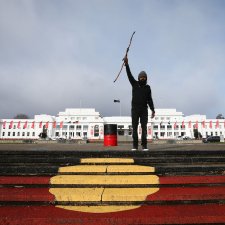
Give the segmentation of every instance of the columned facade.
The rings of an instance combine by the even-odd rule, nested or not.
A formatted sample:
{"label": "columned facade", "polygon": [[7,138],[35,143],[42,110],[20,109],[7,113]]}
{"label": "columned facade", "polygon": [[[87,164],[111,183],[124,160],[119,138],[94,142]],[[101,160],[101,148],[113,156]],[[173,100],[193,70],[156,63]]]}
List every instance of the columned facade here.
{"label": "columned facade", "polygon": [[[59,112],[58,116],[44,115],[35,115],[33,119],[0,119],[0,139],[39,139],[41,133],[45,132],[47,136],[52,139],[56,139],[60,138],[67,139],[104,139],[104,124],[117,124],[118,136],[132,136],[131,116],[122,116],[102,117],[99,112],[97,112],[92,108],[73,108],[71,109],[67,109],[63,112]],[[151,111],[149,111],[149,116],[147,128],[147,139],[172,139],[187,136],[185,137],[194,138],[197,134],[201,137],[225,135],[225,119],[207,119],[205,115],[196,115],[184,116],[182,112],[177,112],[176,109],[156,109],[156,114],[155,118],[151,119]],[[141,137],[141,128],[139,124],[138,131],[139,137]]]}

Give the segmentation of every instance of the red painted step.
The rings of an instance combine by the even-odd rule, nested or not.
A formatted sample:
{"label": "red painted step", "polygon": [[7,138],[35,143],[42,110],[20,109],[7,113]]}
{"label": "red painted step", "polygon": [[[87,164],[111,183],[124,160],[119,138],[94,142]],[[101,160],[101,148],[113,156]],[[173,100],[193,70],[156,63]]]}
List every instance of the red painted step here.
{"label": "red painted step", "polygon": [[[164,177],[159,177],[160,179],[160,184],[183,184],[206,183],[225,183],[225,176],[162,176]],[[0,176],[0,184],[49,184],[49,181],[51,177],[47,177],[29,176]]]}
{"label": "red painted step", "polygon": [[164,177],[160,177],[160,184],[186,184],[203,183],[225,183],[225,176],[162,176]]}
{"label": "red painted step", "polygon": [[55,196],[50,193],[48,188],[1,188],[0,191],[0,201],[54,201],[55,197]]}
{"label": "red painted step", "polygon": [[3,225],[7,224],[14,225],[60,225],[64,224],[68,225],[110,225],[114,224],[119,225],[144,224],[184,224],[223,223],[225,222],[225,205],[209,204],[211,205],[196,205],[156,206],[143,206],[137,209],[121,212],[100,214],[75,212],[54,207],[55,206],[40,206],[18,207],[0,207],[0,224]]}
{"label": "red painted step", "polygon": [[[180,200],[202,200],[225,199],[225,187],[183,187],[185,188],[179,187],[175,187],[169,188],[165,187],[160,189],[159,191],[153,194],[148,196],[146,200],[153,201],[159,201]],[[50,193],[48,188],[0,188],[0,201],[53,201],[55,196]]]}
{"label": "red painted step", "polygon": [[36,176],[0,176],[0,184],[49,184],[49,181],[51,177],[47,176],[40,177]]}

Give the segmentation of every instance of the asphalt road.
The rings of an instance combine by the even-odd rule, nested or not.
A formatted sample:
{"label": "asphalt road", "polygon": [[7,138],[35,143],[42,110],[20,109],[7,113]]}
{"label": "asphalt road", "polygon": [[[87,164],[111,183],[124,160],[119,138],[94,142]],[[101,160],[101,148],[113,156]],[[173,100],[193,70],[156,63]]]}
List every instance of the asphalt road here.
{"label": "asphalt road", "polygon": [[[118,143],[118,145],[116,146],[104,146],[103,143],[95,143],[79,144],[59,143],[38,143],[36,144],[0,144],[0,151],[3,150],[10,150],[14,151],[19,150],[19,151],[24,150],[34,151],[43,150],[49,151],[53,150],[55,151],[59,150],[68,151],[78,151],[82,150],[87,151],[130,151],[132,147],[132,144],[122,143]],[[159,151],[157,150],[163,151],[172,150],[176,151],[189,150],[225,150],[225,143],[206,143],[208,144],[202,143],[193,143],[185,144],[187,143],[181,144],[183,143],[177,144],[166,144],[164,143],[160,144],[149,143],[148,146],[150,151]],[[141,151],[140,146],[138,151]]]}

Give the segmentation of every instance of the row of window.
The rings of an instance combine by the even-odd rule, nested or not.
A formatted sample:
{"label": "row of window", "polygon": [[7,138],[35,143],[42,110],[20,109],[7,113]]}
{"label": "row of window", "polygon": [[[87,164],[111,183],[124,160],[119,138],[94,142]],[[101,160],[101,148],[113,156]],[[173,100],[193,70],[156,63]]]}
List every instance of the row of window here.
{"label": "row of window", "polygon": [[[184,132],[178,133],[180,132],[154,132],[154,136],[159,137],[171,137],[184,136],[187,134]],[[206,132],[206,136],[216,136],[223,135],[223,132]]]}
{"label": "row of window", "polygon": [[2,137],[5,137],[7,134],[8,137],[12,137],[10,136],[15,137],[22,137],[20,136],[25,137],[25,136],[28,137],[33,136],[34,137],[35,136],[35,132],[7,132],[9,133],[5,132],[2,132]]}

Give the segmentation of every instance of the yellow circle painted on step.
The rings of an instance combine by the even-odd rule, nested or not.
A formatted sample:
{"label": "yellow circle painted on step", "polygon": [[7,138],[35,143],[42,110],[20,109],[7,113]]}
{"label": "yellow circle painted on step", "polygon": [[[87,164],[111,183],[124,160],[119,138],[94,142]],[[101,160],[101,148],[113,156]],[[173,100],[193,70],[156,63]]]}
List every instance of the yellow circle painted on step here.
{"label": "yellow circle painted on step", "polygon": [[[88,185],[88,187],[76,188],[52,188],[49,190],[55,197],[55,201],[73,202],[77,204],[73,206],[69,205],[57,205],[57,207],[70,210],[93,213],[104,213],[121,211],[134,209],[140,207],[141,205],[132,205],[127,204],[123,205],[111,205],[110,202],[120,202],[145,201],[146,197],[151,194],[158,192],[159,188],[148,187],[147,184],[159,184],[159,180],[158,176],[149,174],[132,175],[132,173],[149,172],[155,172],[154,167],[135,165],[133,159],[121,158],[117,159],[117,158],[93,158],[89,159],[81,159],[81,165],[64,167],[59,168],[59,172],[74,172],[77,174],[71,175],[56,175],[50,179],[50,184],[79,185]],[[134,187],[122,187],[120,188],[104,187],[104,185],[131,185]],[[96,203],[96,205],[88,206],[78,204],[83,202],[87,202]],[[147,187],[139,187],[139,185],[144,185]],[[119,162],[121,165],[114,165]],[[117,173],[113,175],[108,173]],[[121,173],[130,173],[128,174],[119,174]],[[95,174],[91,175],[94,171]]]}

